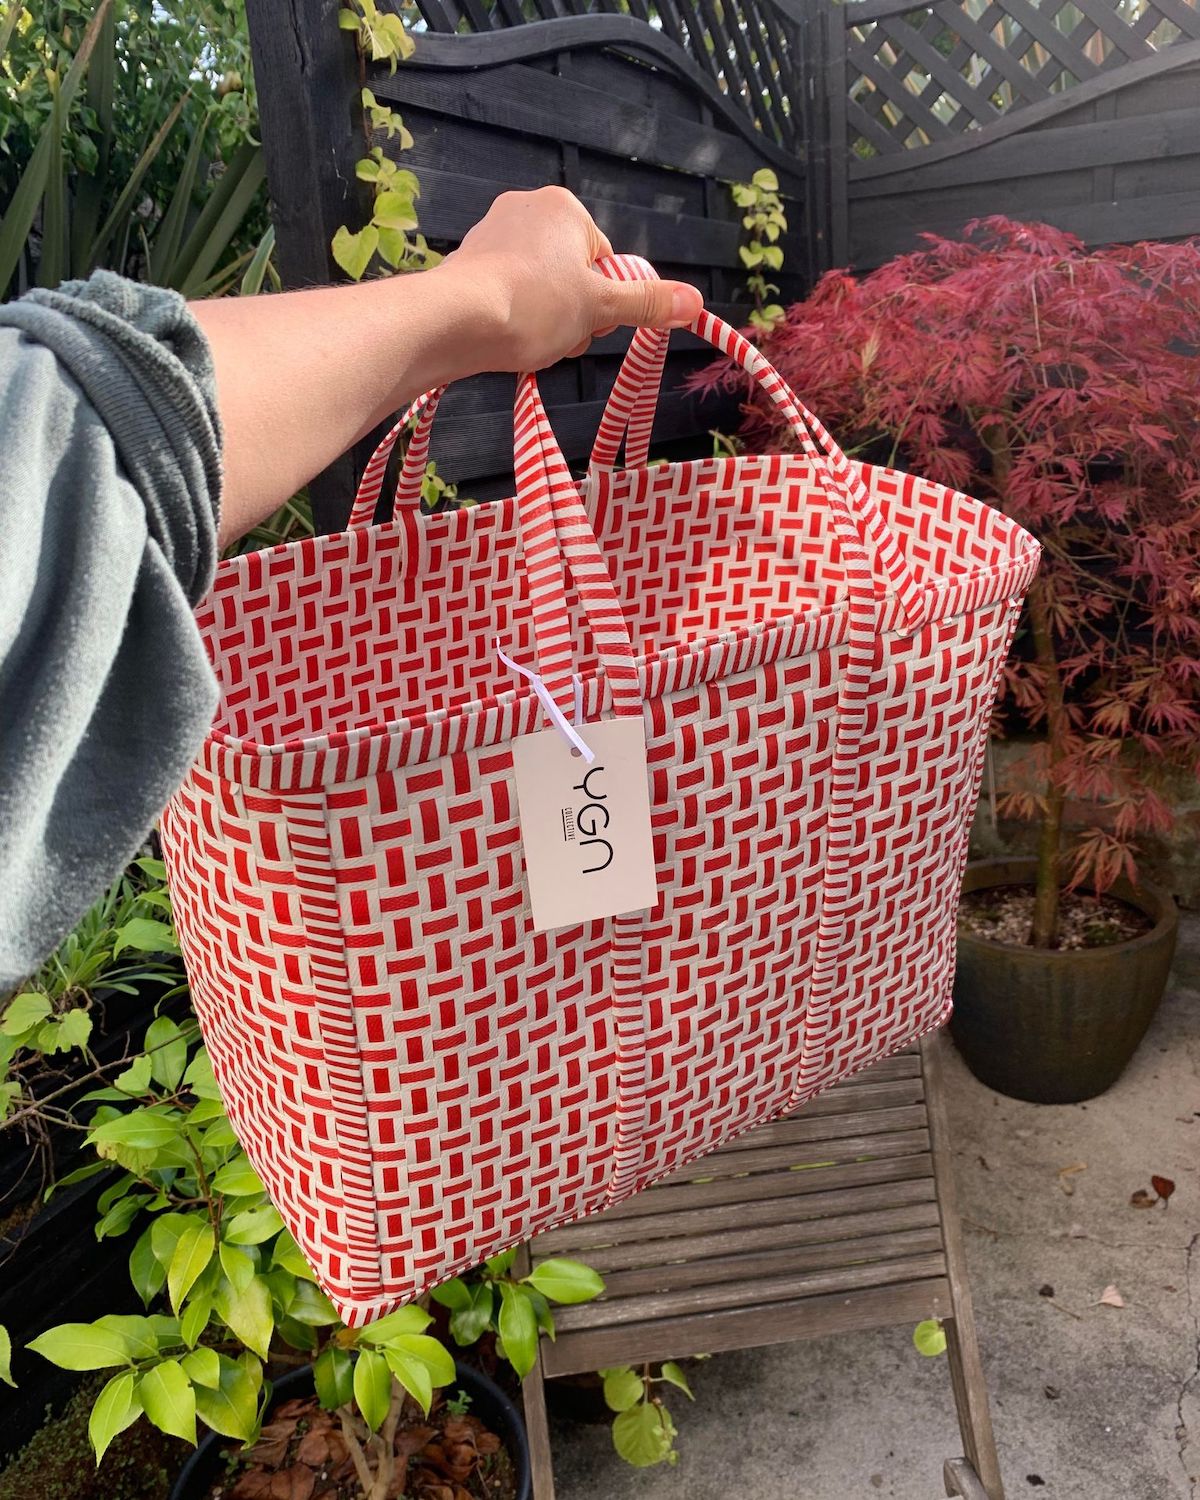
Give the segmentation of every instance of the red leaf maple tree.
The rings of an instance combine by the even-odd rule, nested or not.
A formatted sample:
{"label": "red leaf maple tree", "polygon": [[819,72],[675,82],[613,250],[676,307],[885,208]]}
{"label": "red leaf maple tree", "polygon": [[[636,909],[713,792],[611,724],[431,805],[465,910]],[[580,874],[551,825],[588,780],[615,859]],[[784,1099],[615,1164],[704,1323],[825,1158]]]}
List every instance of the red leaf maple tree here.
{"label": "red leaf maple tree", "polygon": [[[997,724],[1016,724],[1040,735],[1003,810],[1039,823],[1039,876],[1031,943],[1054,947],[1061,882],[1107,888],[1121,875],[1134,879],[1140,838],[1171,827],[1170,777],[1200,771],[1200,239],[1086,249],[1077,238],[1048,226],[992,217],[972,222],[958,241],[924,235],[925,249],[895,258],[863,278],[831,271],[760,345],[782,374],[859,456],[921,473],[999,506],[1040,538],[1045,551],[1013,657],[1005,671]],[[790,437],[770,405],[753,399],[746,409],[749,445],[787,447]],[[695,389],[745,389],[741,373],[716,364],[693,379]],[[1068,799],[1090,807],[1094,822],[1067,835],[1063,812]]]}

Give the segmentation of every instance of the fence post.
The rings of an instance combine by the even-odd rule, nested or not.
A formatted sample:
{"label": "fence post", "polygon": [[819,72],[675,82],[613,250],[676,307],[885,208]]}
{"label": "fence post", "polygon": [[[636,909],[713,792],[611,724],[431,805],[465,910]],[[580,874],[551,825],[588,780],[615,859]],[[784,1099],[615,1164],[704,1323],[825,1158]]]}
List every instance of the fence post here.
{"label": "fence post", "polygon": [[827,7],[825,15],[827,42],[825,56],[826,97],[828,102],[825,124],[829,145],[830,219],[827,268],[847,266],[849,260],[848,178],[850,161],[847,128],[847,98],[848,80],[846,63],[848,18],[845,3]]}
{"label": "fence post", "polygon": [[[247,0],[247,12],[280,276],[289,288],[323,285],[343,279],[330,255],[330,240],[339,225],[364,223],[369,194],[354,176],[354,163],[363,152],[358,62],[352,39],[338,27],[339,0]],[[312,482],[309,488],[317,531],[334,531],[344,527],[354,492],[356,457],[346,454]]]}
{"label": "fence post", "polygon": [[807,216],[806,233],[809,263],[806,275],[811,285],[830,264],[831,208],[832,181],[831,177],[828,86],[828,0],[791,0],[786,9],[796,24],[800,55],[795,83],[801,94],[799,114],[803,123],[807,192]]}

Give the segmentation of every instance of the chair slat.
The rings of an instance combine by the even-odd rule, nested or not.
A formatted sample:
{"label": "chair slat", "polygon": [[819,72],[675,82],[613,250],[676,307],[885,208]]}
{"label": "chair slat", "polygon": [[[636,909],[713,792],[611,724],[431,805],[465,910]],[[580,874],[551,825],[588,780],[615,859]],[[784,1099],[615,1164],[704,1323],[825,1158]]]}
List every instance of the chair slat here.
{"label": "chair slat", "polygon": [[[924,1103],[913,1103],[897,1107],[858,1109],[848,1109],[844,1112],[822,1111],[817,1115],[799,1114],[756,1127],[735,1139],[698,1164],[701,1168],[709,1162],[759,1147],[787,1144],[801,1145],[852,1136],[877,1134],[923,1127],[926,1120]],[[694,1171],[694,1166],[682,1170]]]}
{"label": "chair slat", "polygon": [[610,1298],[555,1310],[556,1330],[566,1331],[685,1316],[709,1310],[752,1307],[769,1313],[770,1302],[838,1293],[945,1275],[944,1255],[939,1251],[850,1266],[838,1266],[816,1271],[709,1286],[690,1287],[616,1300]]}
{"label": "chair slat", "polygon": [[912,1325],[924,1318],[948,1316],[951,1306],[949,1285],[944,1277],[933,1277],[859,1291],[773,1303],[760,1310],[746,1307],[560,1334],[555,1343],[542,1340],[542,1366],[547,1376],[578,1373],[621,1363],[678,1358],[685,1351],[716,1353],[884,1326]]}
{"label": "chair slat", "polygon": [[935,1205],[930,1205],[931,1225],[871,1236],[853,1232],[853,1237],[819,1244],[783,1245],[751,1254],[748,1248],[737,1253],[643,1267],[606,1274],[606,1296],[595,1304],[598,1313],[603,1306],[637,1296],[665,1293],[685,1288],[703,1288],[706,1305],[723,1305],[722,1287],[729,1283],[741,1284],[748,1278],[767,1278],[779,1287],[795,1285],[794,1278],[801,1273],[869,1265],[922,1253],[942,1253],[941,1231]]}
{"label": "chair slat", "polygon": [[[611,1224],[674,1211],[795,1197],[806,1194],[883,1183],[933,1178],[933,1165],[930,1153],[917,1153],[911,1156],[873,1159],[826,1167],[815,1167],[801,1173],[788,1170],[772,1174],[726,1178],[707,1183],[663,1184],[582,1223],[593,1223],[602,1220]],[[535,1253],[541,1253],[541,1246],[570,1233],[571,1226],[547,1232],[534,1241]],[[617,1229],[610,1239],[637,1238],[635,1233]]]}
{"label": "chair slat", "polygon": [[[936,1202],[930,1200],[806,1221],[793,1220],[749,1226],[743,1221],[731,1228],[642,1242],[623,1242],[588,1250],[588,1264],[607,1278],[618,1272],[716,1260],[732,1266],[741,1255],[781,1247],[800,1247],[831,1242],[847,1244],[856,1237],[869,1238],[887,1233],[935,1227],[939,1224]],[[705,1273],[712,1280],[722,1279],[724,1271],[711,1265]]]}
{"label": "chair slat", "polygon": [[868,1072],[826,1093],[817,1096],[792,1114],[789,1119],[806,1119],[861,1110],[890,1107],[922,1103],[924,1095],[924,1087],[921,1078],[902,1079],[893,1081],[875,1081],[872,1074]]}
{"label": "chair slat", "polygon": [[900,1156],[926,1151],[929,1145],[928,1129],[911,1128],[876,1134],[849,1135],[814,1141],[796,1142],[756,1149],[716,1152],[662,1179],[659,1188],[678,1182],[706,1182],[727,1176],[778,1170],[801,1172],[839,1163]]}
{"label": "chair slat", "polygon": [[714,1207],[645,1215],[632,1227],[615,1225],[608,1215],[603,1214],[539,1236],[531,1245],[535,1262],[553,1255],[585,1253],[596,1247],[615,1244],[626,1238],[642,1241],[765,1223],[795,1222],[934,1200],[933,1179],[920,1178],[819,1193],[809,1193],[786,1199],[742,1202]]}

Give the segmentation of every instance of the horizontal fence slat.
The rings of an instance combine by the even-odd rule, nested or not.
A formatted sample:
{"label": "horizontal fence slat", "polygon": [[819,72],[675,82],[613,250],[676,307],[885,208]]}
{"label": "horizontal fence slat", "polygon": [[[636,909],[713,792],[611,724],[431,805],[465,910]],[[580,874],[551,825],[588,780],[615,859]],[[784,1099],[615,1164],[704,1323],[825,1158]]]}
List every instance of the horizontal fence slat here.
{"label": "horizontal fence slat", "polygon": [[[1039,214],[1046,222],[1079,236],[1086,244],[1128,243],[1140,239],[1176,239],[1200,233],[1200,190],[1182,193],[1129,198],[1115,203],[1079,203],[1049,208]],[[960,234],[966,222],[980,213],[978,206],[966,206],[953,216],[923,217],[902,225],[879,214],[878,204],[871,204],[871,236],[860,240],[856,249],[853,204],[851,208],[852,257],[856,269],[865,270],[917,247],[919,233],[953,236]]]}
{"label": "horizontal fence slat", "polygon": [[410,63],[391,77],[374,79],[372,86],[377,96],[401,104],[415,104],[490,126],[606,151],[616,156],[642,159],[679,170],[731,180],[748,180],[767,158],[739,136],[628,103],[614,110],[612,98],[602,90],[517,64],[491,69],[486,74],[430,72]]}
{"label": "horizontal fence slat", "polygon": [[[472,478],[512,472],[512,419],[510,411],[441,419],[436,426],[431,452],[448,479],[468,487]],[[586,456],[594,439],[605,402],[595,401],[554,409],[552,423],[558,442],[569,459]],[[693,399],[677,396],[663,402],[654,426],[654,442],[660,443],[706,430],[699,422]]]}
{"label": "horizontal fence slat", "polygon": [[[745,238],[740,223],[658,211],[643,206],[596,198],[585,194],[583,198],[600,227],[623,253],[637,253],[654,262],[708,266],[716,264],[739,265],[738,248]],[[516,190],[520,185],[420,167],[421,194],[418,205],[422,230],[429,238],[458,240],[485,214],[495,198],[505,191]],[[800,260],[805,250],[799,235],[787,234],[780,241],[786,259]]]}
{"label": "horizontal fence slat", "polygon": [[[925,165],[915,165],[908,171],[855,184],[851,192],[855,201],[908,194],[921,191],[1054,173],[1070,169],[1200,154],[1200,107],[1108,121],[1094,121],[1031,131],[990,144],[976,152]],[[1200,183],[1200,167],[1195,178]]]}

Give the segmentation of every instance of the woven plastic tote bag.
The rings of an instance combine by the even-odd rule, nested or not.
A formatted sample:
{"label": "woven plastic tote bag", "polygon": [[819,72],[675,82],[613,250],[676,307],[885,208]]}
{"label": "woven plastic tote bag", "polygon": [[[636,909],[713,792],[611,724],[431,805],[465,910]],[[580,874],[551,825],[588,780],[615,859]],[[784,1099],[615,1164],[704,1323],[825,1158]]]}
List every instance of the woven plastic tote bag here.
{"label": "woven plastic tote bag", "polygon": [[[254,1167],[342,1317],[355,1326],[542,1229],[603,1208],[939,1025],[950,1008],[957,898],[998,675],[1039,554],[1036,542],[1002,513],[928,480],[850,462],[753,346],[706,311],[693,330],[740,364],[790,421],[799,452],[650,466],[646,458],[666,336],[639,332],[618,378],[582,488],[563,463],[531,376],[517,382],[514,499],[428,516],[417,507],[437,393],[419,403],[391,521],[371,523],[393,432],[368,469],[348,530],[225,560],[198,616],[221,684],[219,713],[197,762],[162,818],[162,839],[194,1001],[230,1117]],[[532,927],[513,779],[513,740],[547,726],[544,699],[571,723],[635,716],[644,723],[658,900],[650,909],[541,933]],[[653,275],[643,262],[621,258],[608,274]]]}

